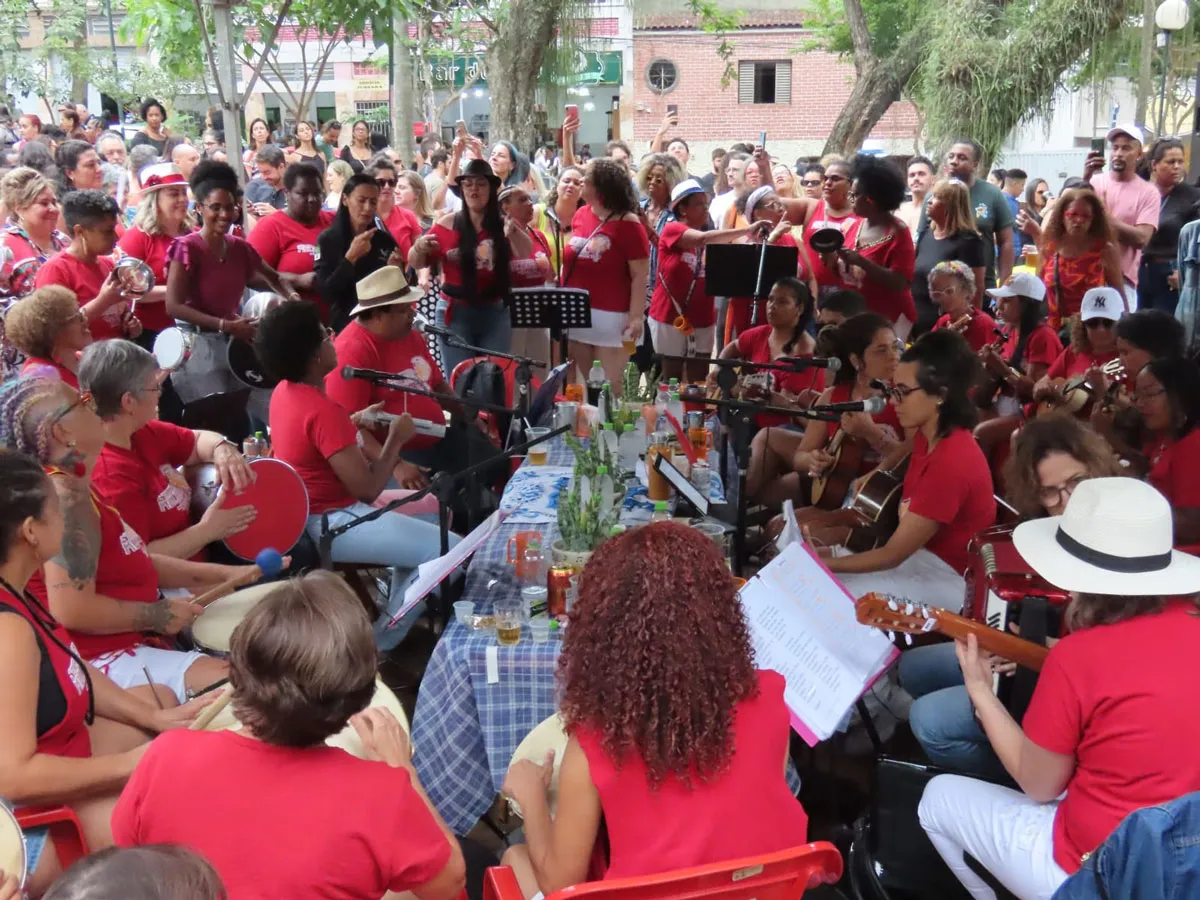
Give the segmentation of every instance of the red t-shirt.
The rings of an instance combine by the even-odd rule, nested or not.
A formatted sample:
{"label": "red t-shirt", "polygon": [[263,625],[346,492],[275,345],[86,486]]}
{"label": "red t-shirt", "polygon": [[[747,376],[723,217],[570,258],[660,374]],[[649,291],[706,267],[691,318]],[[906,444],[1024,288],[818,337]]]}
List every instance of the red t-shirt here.
{"label": "red t-shirt", "polygon": [[[872,421],[893,439],[897,441],[903,441],[905,436],[904,429],[899,421],[895,406],[889,401],[882,412],[871,415]],[[852,384],[839,384],[832,387],[828,401],[829,404],[848,402],[852,399]],[[878,465],[881,456],[867,444],[864,451],[858,475],[865,474]],[[827,441],[832,439],[840,427],[840,421],[826,422],[827,430]]]}
{"label": "red t-shirt", "polygon": [[323,391],[311,386],[296,382],[283,381],[272,392],[269,415],[270,431],[275,457],[291,465],[301,477],[307,489],[311,514],[347,507],[356,501],[338,477],[328,461],[331,456],[357,443],[357,430],[349,416],[349,412]]}
{"label": "red t-shirt", "polygon": [[512,287],[538,287],[553,281],[554,271],[550,256],[551,251],[547,239],[538,229],[530,227],[525,230],[532,241],[529,255],[520,257],[514,252],[510,261],[510,282]]}
{"label": "red t-shirt", "polygon": [[52,368],[61,381],[78,390],[79,384],[77,375],[55,360],[51,360],[31,357],[26,359],[22,366],[21,375],[25,375],[35,368]]}
{"label": "red t-shirt", "polygon": [[[458,249],[460,241],[460,235],[457,230],[434,223],[429,233],[438,240],[439,252],[430,255],[429,262],[440,261],[442,266],[443,284],[450,287],[462,289],[462,274],[456,252],[452,257],[449,251]],[[477,296],[470,298],[460,298],[468,302],[491,302],[496,299],[492,294],[494,277],[495,246],[493,238],[485,231],[478,232],[476,251],[476,280]]]}
{"label": "red t-shirt", "polygon": [[293,748],[271,745],[232,731],[210,732],[175,730],[156,737],[142,757],[116,804],[111,823],[116,845],[128,847],[157,843],[181,844],[199,853],[215,867],[231,897],[246,900],[297,900],[302,897],[335,900],[377,900],[387,891],[403,892],[429,882],[443,870],[452,854],[449,842],[411,782],[407,770],[360,759],[331,747]]}
{"label": "red t-shirt", "polygon": [[[73,291],[81,308],[95,298],[114,267],[113,259],[99,256],[93,263],[86,263],[65,250],[43,264],[35,279],[35,289],[50,285],[61,285]],[[123,301],[109,307],[98,317],[89,319],[89,325],[94,341],[123,337],[122,323],[129,306]]]}
{"label": "red t-shirt", "polygon": [[[758,309],[756,318],[753,312],[752,297],[734,297],[730,299],[727,316],[726,334],[738,335],[752,327],[767,323],[766,314],[767,301],[765,296],[758,299],[757,304]],[[795,247],[796,243],[790,232],[784,232],[772,246]],[[757,323],[752,326],[752,319]]]}
{"label": "red t-shirt", "polygon": [[[1200,428],[1195,428],[1181,439],[1173,440],[1168,438],[1150,442],[1143,451],[1152,464],[1147,477],[1148,482],[1167,498],[1173,508],[1179,509],[1200,507],[1200,469],[1196,464],[1200,456]],[[1200,548],[1193,545],[1184,545],[1177,543],[1176,549],[1195,554]]]}
{"label": "red t-shirt", "polygon": [[1046,375],[1050,378],[1070,378],[1074,376],[1083,374],[1093,368],[1099,368],[1117,358],[1118,354],[1115,349],[1106,354],[1096,355],[1081,352],[1071,346],[1067,346],[1050,367]]}
{"label": "red t-shirt", "polygon": [[[971,319],[960,332],[970,347],[972,351],[978,353],[982,348],[995,340],[994,330],[996,326],[995,321],[988,313],[976,309],[972,314]],[[934,331],[951,326],[951,317],[947,314],[940,317],[934,325]]]}
{"label": "red t-shirt", "polygon": [[[413,244],[423,231],[419,220],[414,213],[396,203],[385,222],[386,228],[396,242],[400,253],[406,259]],[[332,213],[321,213],[328,216],[332,222]]]}
{"label": "red t-shirt", "polygon": [[[840,229],[844,236],[844,246],[853,248],[862,220],[852,214],[837,218],[828,214],[824,199],[818,201],[817,207],[810,221],[803,227],[803,239],[806,247],[811,248],[810,238],[815,231],[829,227]],[[838,269],[831,270],[825,266],[819,254],[812,250],[809,254],[813,274],[820,287],[841,287],[841,277]]]}
{"label": "red t-shirt", "polygon": [[[773,326],[761,325],[747,330],[738,335],[736,341],[739,357],[745,360],[763,363],[774,362],[769,342]],[[774,391],[799,394],[807,389],[819,393],[823,390],[824,380],[824,370],[813,367],[799,372],[785,372],[771,369]],[[759,427],[777,426],[788,423],[792,420],[780,414],[768,413],[761,413],[756,416],[756,422]],[[796,354],[796,358],[802,358],[804,354]]]}
{"label": "red t-shirt", "polygon": [[[879,242],[857,248],[857,252],[870,261],[892,272],[902,275],[906,285],[901,291],[887,289],[868,277],[852,280],[846,285],[862,293],[869,310],[878,313],[894,323],[903,315],[911,323],[915,323],[917,315],[914,301],[909,286],[914,278],[915,254],[911,231],[897,219],[889,236]],[[846,246],[853,247],[853,243],[848,241]]]}
{"label": "red t-shirt", "polygon": [[[285,211],[277,211],[266,216],[258,221],[248,240],[262,260],[279,272],[297,275],[304,275],[313,273],[319,235],[330,226],[334,217],[334,212],[321,210],[316,223],[310,226],[298,222]],[[319,291],[301,291],[302,298],[314,302],[319,302]]]}
{"label": "red t-shirt", "polygon": [[915,434],[910,463],[903,483],[901,513],[911,512],[939,523],[941,527],[925,546],[961,575],[968,566],[967,544],[976,533],[994,524],[996,508],[991,474],[987,460],[969,429],[954,428],[929,451],[924,433]]}
{"label": "red t-shirt", "polygon": [[[1025,345],[1021,364],[1026,373],[1032,365],[1052,366],[1062,353],[1062,344],[1056,332],[1047,325],[1041,324],[1033,331]],[[1003,360],[1011,362],[1019,339],[1019,329],[1011,326],[1001,350]]]}
{"label": "red t-shirt", "polygon": [[[100,519],[100,551],[94,582],[96,594],[127,602],[155,603],[158,599],[157,574],[141,536],[123,521],[119,513],[93,485],[92,501]],[[71,630],[71,635],[84,659],[90,660],[107,653],[131,649],[145,642],[143,635],[137,631],[112,634],[87,634]],[[28,583],[29,590],[48,608],[48,600],[43,570],[39,570]]]}
{"label": "red t-shirt", "polygon": [[[339,366],[325,378],[326,394],[346,411],[355,412],[380,401],[384,402],[384,411],[398,415],[407,412],[417,419],[425,419],[437,424],[445,424],[442,406],[433,399],[395,390],[360,379],[343,379],[341,372],[343,365],[395,373],[414,388],[430,391],[444,383],[443,374],[434,360],[422,335],[411,331],[404,338],[392,340],[380,339],[355,318],[338,334],[334,342]],[[416,433],[406,445],[406,450],[433,446],[439,439]],[[376,429],[376,436],[382,441],[386,435],[386,429]]]}
{"label": "red t-shirt", "polygon": [[190,460],[196,448],[196,434],[188,429],[157,420],[148,423],[132,434],[131,449],[125,449],[106,442],[93,471],[93,482],[118,511],[123,519],[147,543],[175,534],[191,525],[190,509],[191,491],[187,481],[178,470]]}
{"label": "red t-shirt", "polygon": [[1054,819],[1054,860],[1069,874],[1079,869],[1082,855],[1094,851],[1128,813],[1140,808],[1160,804],[1200,789],[1200,717],[1187,713],[1195,706],[1195,685],[1200,678],[1200,620],[1189,602],[1172,602],[1162,614],[1140,616],[1116,624],[1093,627],[1068,634],[1050,650],[1022,724],[1028,738],[1047,751],[1076,758],[1076,766]]}
{"label": "red t-shirt", "polygon": [[590,207],[584,205],[573,216],[571,237],[564,249],[563,286],[589,290],[591,308],[614,313],[629,313],[632,284],[628,263],[634,260],[649,259],[649,241],[641,221],[629,221],[613,216],[601,223]]}
{"label": "red t-shirt", "polygon": [[702,328],[713,326],[716,320],[714,299],[707,293],[703,265],[703,249],[683,250],[678,245],[679,240],[689,229],[684,222],[672,221],[666,224],[658,238],[658,257],[657,272],[649,312],[650,317],[658,322],[673,323],[680,313],[676,308],[676,303],[693,327]]}
{"label": "red t-shirt", "polygon": [[[150,267],[155,277],[156,286],[166,286],[168,272],[167,251],[175,236],[163,234],[150,235],[138,228],[130,228],[122,237],[118,245],[123,254],[140,260]],[[174,319],[166,313],[165,302],[148,303],[140,299],[137,305],[137,316],[146,329],[157,332],[174,324]]]}
{"label": "red t-shirt", "polygon": [[726,770],[709,782],[694,781],[687,789],[672,775],[655,790],[650,786],[644,762],[636,752],[628,752],[618,766],[602,748],[599,735],[582,726],[574,734],[587,758],[591,779],[600,796],[611,848],[611,862],[604,879],[633,877],[774,852],[806,843],[808,818],[801,804],[790,793],[783,772],[790,731],[788,710],[784,702],[784,679],[777,671],[759,670],[759,694],[739,703],[734,714],[733,753]]}

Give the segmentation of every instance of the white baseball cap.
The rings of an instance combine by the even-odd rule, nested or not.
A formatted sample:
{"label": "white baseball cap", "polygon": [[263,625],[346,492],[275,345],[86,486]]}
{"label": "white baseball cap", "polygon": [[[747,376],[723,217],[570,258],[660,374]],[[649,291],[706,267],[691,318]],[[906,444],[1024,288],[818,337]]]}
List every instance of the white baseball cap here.
{"label": "white baseball cap", "polygon": [[1109,130],[1106,136],[1106,141],[1111,143],[1116,136],[1125,135],[1133,138],[1143,145],[1146,143],[1144,133],[1141,127],[1132,123],[1127,123],[1116,126]]}
{"label": "white baseball cap", "polygon": [[1004,286],[986,290],[987,294],[995,298],[1011,297],[1018,296],[1028,297],[1037,301],[1045,300],[1046,290],[1044,282],[1034,274],[1025,272],[1011,274]]}
{"label": "white baseball cap", "polygon": [[1085,322],[1094,318],[1104,318],[1115,322],[1120,319],[1126,310],[1126,301],[1122,293],[1111,287],[1106,286],[1089,289],[1084,295],[1081,302],[1080,315],[1081,321]]}

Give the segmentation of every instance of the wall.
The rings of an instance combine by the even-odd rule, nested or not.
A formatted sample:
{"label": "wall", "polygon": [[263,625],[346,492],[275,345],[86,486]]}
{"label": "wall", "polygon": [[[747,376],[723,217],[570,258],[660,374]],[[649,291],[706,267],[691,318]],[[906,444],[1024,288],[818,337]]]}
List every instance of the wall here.
{"label": "wall", "polygon": [[[731,35],[736,60],[792,60],[792,101],[789,105],[739,104],[736,80],[723,89],[720,82],[725,63],[716,54],[719,39],[700,32],[635,30],[633,74],[635,81],[634,143],[639,152],[644,151],[665,115],[667,104],[678,104],[680,125],[675,132],[689,140],[697,174],[705,170],[710,149],[741,140],[756,141],[765,128],[772,153],[792,163],[799,156],[819,155],[832,125],[850,93],[855,74],[852,66],[825,52],[794,53],[807,36],[801,28],[743,29]],[[870,136],[882,139],[882,148],[889,153],[913,153],[917,118],[911,103],[894,104]],[[675,89],[661,95],[649,90],[646,79],[647,67],[658,57],[673,61],[680,73]]]}

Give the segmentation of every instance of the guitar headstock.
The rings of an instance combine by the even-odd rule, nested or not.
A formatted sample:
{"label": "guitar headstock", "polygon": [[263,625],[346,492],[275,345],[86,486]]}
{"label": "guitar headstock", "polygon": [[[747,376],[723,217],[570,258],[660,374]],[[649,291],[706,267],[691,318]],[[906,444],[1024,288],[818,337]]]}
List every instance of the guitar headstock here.
{"label": "guitar headstock", "polygon": [[[915,604],[872,592],[865,595],[856,601],[856,617],[861,624],[882,629],[888,632],[901,632],[907,635],[925,633],[934,630],[937,624],[936,611],[927,606]],[[908,642],[911,643],[911,637],[907,637]]]}

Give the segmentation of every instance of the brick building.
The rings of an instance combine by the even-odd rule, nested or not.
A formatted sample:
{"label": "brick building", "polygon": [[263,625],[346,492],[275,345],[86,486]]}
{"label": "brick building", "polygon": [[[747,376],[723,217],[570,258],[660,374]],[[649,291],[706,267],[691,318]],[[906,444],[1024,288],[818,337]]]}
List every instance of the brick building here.
{"label": "brick building", "polygon": [[[803,10],[743,9],[739,30],[726,37],[733,47],[732,65],[739,76],[726,87],[720,86],[725,63],[716,52],[721,39],[697,29],[693,15],[669,10],[673,3],[661,3],[658,10],[634,13],[634,143],[644,151],[672,104],[678,108],[679,127],[671,132],[687,139],[693,155],[692,173],[704,173],[711,149],[741,140],[757,142],[764,129],[771,153],[786,161],[820,154],[831,127],[851,91],[855,74],[852,64],[824,51],[797,52],[809,35],[803,27]],[[894,104],[872,132],[868,146],[891,154],[912,155],[919,126],[915,108],[908,102]]]}

